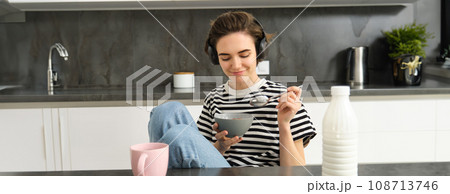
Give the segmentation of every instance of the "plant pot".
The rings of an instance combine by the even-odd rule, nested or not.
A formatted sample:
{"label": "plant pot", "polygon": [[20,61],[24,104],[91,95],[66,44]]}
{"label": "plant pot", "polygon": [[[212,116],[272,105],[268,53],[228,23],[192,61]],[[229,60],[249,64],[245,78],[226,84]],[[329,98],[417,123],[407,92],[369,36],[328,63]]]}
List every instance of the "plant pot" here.
{"label": "plant pot", "polygon": [[400,85],[413,86],[420,85],[422,76],[423,57],[418,55],[401,55],[394,60],[393,65],[393,72],[394,82],[396,85]]}

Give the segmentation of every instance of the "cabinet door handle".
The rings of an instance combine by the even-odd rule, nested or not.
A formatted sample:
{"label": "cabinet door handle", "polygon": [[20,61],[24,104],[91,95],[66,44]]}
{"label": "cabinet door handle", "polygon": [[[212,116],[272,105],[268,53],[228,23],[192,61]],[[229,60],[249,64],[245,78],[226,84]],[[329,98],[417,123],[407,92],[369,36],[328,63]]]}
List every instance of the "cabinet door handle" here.
{"label": "cabinet door handle", "polygon": [[52,118],[51,109],[42,109],[43,121],[43,133],[45,150],[46,170],[48,171],[52,171],[56,170],[55,166],[55,162],[53,148],[52,122]]}

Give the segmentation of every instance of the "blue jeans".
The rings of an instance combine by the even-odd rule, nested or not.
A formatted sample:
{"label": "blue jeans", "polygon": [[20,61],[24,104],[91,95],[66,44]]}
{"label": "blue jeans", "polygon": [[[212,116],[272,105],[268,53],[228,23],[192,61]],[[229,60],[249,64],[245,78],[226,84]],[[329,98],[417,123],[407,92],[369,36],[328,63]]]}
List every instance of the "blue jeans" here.
{"label": "blue jeans", "polygon": [[167,102],[154,108],[151,112],[148,127],[150,142],[159,142],[169,144],[169,168],[218,168],[231,167],[225,159],[212,144],[202,135],[200,133],[195,122],[186,108],[181,102]]}

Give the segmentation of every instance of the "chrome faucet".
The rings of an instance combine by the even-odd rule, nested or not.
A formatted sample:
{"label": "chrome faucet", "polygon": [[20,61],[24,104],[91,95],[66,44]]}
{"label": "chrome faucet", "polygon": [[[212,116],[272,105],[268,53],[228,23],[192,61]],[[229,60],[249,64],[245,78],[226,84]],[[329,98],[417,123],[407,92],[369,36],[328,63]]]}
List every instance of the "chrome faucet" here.
{"label": "chrome faucet", "polygon": [[53,91],[54,83],[58,80],[58,76],[56,71],[55,73],[52,68],[52,53],[53,49],[56,49],[61,57],[63,57],[65,61],[67,61],[69,56],[67,51],[60,43],[56,43],[50,47],[49,54],[48,62],[47,81],[48,87],[47,87],[49,96],[50,95],[53,95]]}

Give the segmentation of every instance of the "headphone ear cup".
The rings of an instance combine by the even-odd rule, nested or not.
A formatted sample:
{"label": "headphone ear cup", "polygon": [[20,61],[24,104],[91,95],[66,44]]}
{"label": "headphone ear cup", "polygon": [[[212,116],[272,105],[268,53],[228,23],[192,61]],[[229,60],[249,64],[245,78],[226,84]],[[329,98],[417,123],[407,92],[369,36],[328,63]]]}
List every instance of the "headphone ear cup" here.
{"label": "headphone ear cup", "polygon": [[257,59],[264,59],[265,55],[266,42],[266,38],[265,37],[263,38],[259,41],[258,49],[257,47],[258,56],[259,55]]}
{"label": "headphone ear cup", "polygon": [[219,62],[216,50],[210,45],[208,47],[208,52],[211,62],[215,65],[219,65]]}

